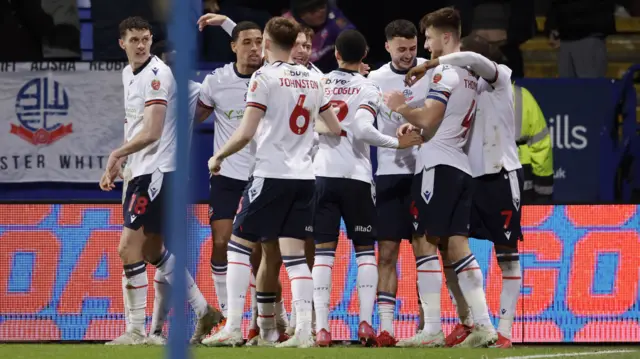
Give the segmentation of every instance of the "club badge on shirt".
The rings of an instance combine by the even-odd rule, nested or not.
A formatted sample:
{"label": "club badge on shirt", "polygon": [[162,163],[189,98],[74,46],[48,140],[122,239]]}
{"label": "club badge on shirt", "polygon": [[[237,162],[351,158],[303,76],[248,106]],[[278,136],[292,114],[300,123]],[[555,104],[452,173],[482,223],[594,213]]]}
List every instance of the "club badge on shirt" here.
{"label": "club badge on shirt", "polygon": [[161,84],[159,80],[157,79],[153,79],[151,83],[151,88],[152,86],[153,90],[158,91],[160,88]]}

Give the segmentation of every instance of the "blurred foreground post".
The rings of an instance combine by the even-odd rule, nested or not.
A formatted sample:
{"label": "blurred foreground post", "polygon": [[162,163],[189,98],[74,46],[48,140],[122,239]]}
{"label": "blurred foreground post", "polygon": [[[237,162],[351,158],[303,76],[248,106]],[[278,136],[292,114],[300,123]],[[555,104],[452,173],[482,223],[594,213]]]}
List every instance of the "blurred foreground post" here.
{"label": "blurred foreground post", "polygon": [[174,180],[169,182],[169,200],[165,210],[167,211],[167,229],[165,238],[176,259],[172,301],[173,314],[169,334],[168,358],[175,359],[186,359],[190,357],[188,345],[189,325],[186,297],[186,279],[184,270],[186,266],[188,234],[187,229],[187,207],[191,196],[188,184],[188,136],[189,124],[191,120],[188,108],[188,80],[194,63],[193,58],[195,46],[196,19],[193,18],[193,5],[198,0],[172,0],[171,7],[171,21],[169,25],[169,39],[176,51],[173,71],[177,86],[177,109],[178,113],[176,124],[177,137],[176,170],[174,176]]}

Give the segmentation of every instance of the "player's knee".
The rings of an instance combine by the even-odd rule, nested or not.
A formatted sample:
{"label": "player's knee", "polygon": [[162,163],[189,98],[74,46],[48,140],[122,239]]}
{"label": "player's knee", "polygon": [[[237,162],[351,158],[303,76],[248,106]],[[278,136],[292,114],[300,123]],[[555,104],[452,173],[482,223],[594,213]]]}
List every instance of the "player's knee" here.
{"label": "player's knee", "polygon": [[142,234],[142,230],[135,231],[127,228],[125,228],[122,233],[118,247],[118,253],[121,259],[124,263],[128,263],[133,260],[138,261],[143,259],[144,234]]}
{"label": "player's knee", "polygon": [[512,247],[508,246],[501,245],[497,245],[494,247],[499,266],[503,272],[510,274],[513,272],[520,272],[519,254],[517,246]]}
{"label": "player's knee", "polygon": [[252,267],[253,273],[255,274],[259,268],[262,257],[262,250],[261,246],[256,246],[253,250],[251,255],[250,258],[250,263]]}
{"label": "player's knee", "polygon": [[140,248],[136,245],[130,241],[125,241],[121,240],[118,246],[118,254],[123,263],[127,264],[133,261],[137,261],[137,259],[142,259],[143,254]]}
{"label": "player's knee", "polygon": [[232,231],[232,227],[226,223],[219,223],[223,221],[214,221],[211,225],[213,246],[217,249],[222,251],[226,251],[227,244],[231,237]]}
{"label": "player's knee", "polygon": [[437,245],[438,241],[436,237],[429,237],[424,235],[420,236],[414,235],[411,242],[412,248],[415,256],[429,256],[437,254]]}
{"label": "player's knee", "polygon": [[459,236],[451,236],[448,240],[448,251],[447,249],[448,258],[451,262],[455,262],[467,256],[471,253],[467,237]]}
{"label": "player's knee", "polygon": [[297,239],[293,238],[279,238],[279,246],[281,255],[284,256],[305,257],[305,245],[304,240]]}

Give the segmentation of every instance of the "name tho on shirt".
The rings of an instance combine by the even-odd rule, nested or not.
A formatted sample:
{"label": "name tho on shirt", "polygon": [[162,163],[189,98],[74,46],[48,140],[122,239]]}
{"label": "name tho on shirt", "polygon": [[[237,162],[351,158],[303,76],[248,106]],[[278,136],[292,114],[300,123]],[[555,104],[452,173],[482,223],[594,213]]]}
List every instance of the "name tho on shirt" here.
{"label": "name tho on shirt", "polygon": [[477,82],[472,80],[464,79],[465,88],[474,90],[475,92],[477,89]]}

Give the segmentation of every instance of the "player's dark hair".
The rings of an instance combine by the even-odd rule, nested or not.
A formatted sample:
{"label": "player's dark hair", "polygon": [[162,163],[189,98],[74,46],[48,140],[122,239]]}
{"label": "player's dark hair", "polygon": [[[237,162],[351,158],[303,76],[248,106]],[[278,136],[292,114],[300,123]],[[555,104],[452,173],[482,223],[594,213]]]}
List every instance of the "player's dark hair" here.
{"label": "player's dark hair", "polygon": [[407,39],[413,39],[417,37],[417,29],[415,25],[411,22],[407,20],[403,19],[399,19],[391,22],[385,27],[385,32],[386,40],[389,41],[394,38],[399,37]]}
{"label": "player's dark hair", "polygon": [[290,51],[295,45],[297,37],[301,30],[301,29],[298,23],[290,19],[282,17],[272,17],[267,23],[265,27],[265,32],[268,33],[273,43],[285,51]]}
{"label": "player's dark hair", "polygon": [[420,22],[420,30],[424,33],[428,27],[433,27],[441,31],[450,32],[454,34],[458,38],[460,37],[461,23],[460,12],[452,7],[445,7],[425,15]]}
{"label": "player's dark hair", "polygon": [[341,31],[336,41],[336,48],[345,63],[359,63],[366,56],[367,50],[367,43],[365,37],[359,31],[351,29]]}
{"label": "player's dark hair", "polygon": [[262,30],[259,25],[253,22],[249,21],[241,21],[233,28],[231,36],[231,42],[234,42],[238,40],[239,36],[242,31],[251,30],[257,30],[261,32],[262,32]]}
{"label": "player's dark hair", "polygon": [[151,31],[152,28],[149,22],[141,17],[137,16],[132,16],[134,17],[129,17],[120,22],[119,29],[120,37],[123,38],[126,36],[127,31],[132,30],[147,30]]}
{"label": "player's dark hair", "polygon": [[499,63],[505,63],[505,58],[498,45],[489,43],[486,39],[474,33],[473,33],[461,39],[461,51],[471,51],[482,55],[492,61]]}

